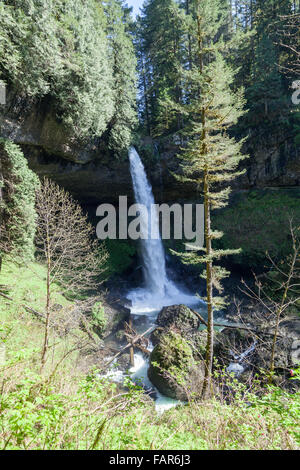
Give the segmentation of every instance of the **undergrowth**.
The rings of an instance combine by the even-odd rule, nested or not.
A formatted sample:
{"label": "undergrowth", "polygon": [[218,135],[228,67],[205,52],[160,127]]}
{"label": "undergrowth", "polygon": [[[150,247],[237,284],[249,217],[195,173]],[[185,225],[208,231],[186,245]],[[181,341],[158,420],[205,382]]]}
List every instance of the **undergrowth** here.
{"label": "undergrowth", "polygon": [[[236,394],[235,399],[229,403],[215,399],[204,402],[193,402],[173,408],[161,414],[155,412],[153,403],[144,393],[141,387],[132,383],[129,378],[121,388],[111,383],[95,369],[90,369],[88,373],[81,368],[81,354],[77,338],[85,339],[85,333],[79,330],[64,334],[52,331],[49,357],[44,373],[39,375],[40,356],[44,325],[21,306],[22,302],[30,303],[33,308],[41,308],[44,289],[43,277],[36,278],[30,274],[33,268],[43,271],[43,266],[31,264],[31,270],[6,264],[0,276],[1,284],[10,285],[9,295],[19,301],[13,303],[1,297],[0,304],[1,325],[0,334],[1,346],[5,353],[0,355],[0,449],[72,449],[127,450],[150,449],[154,450],[231,449],[299,449],[300,445],[299,427],[300,405],[299,394],[291,395],[277,388],[266,389],[263,395],[257,396],[246,391]],[[59,298],[60,303],[66,302],[63,298]]]}

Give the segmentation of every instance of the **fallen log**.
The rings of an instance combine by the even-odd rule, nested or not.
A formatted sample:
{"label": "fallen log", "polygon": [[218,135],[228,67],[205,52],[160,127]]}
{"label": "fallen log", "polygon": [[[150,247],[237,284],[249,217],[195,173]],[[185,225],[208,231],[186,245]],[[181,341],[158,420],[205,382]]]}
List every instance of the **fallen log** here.
{"label": "fallen log", "polygon": [[142,351],[143,353],[149,357],[151,353],[150,351],[143,346],[139,344],[136,344],[136,347]]}
{"label": "fallen log", "polygon": [[130,348],[135,346],[138,341],[148,334],[152,333],[157,327],[153,326],[155,327],[152,326],[143,333],[139,335],[138,335],[134,338],[116,354],[106,363],[105,368],[106,368],[116,359],[121,356],[124,352],[128,350]]}
{"label": "fallen log", "polygon": [[[25,304],[21,303],[20,304],[24,309],[30,313],[34,314],[36,316],[40,319],[44,320],[46,319],[45,315],[33,309]],[[5,294],[1,292],[0,291],[0,296],[1,296],[10,301],[15,302],[16,302],[15,300]]]}
{"label": "fallen log", "polygon": [[[227,328],[232,329],[240,329],[258,334],[261,333],[269,336],[273,336],[275,332],[269,332],[258,328],[236,324],[237,325],[231,325],[222,323],[218,323],[214,322],[214,326]],[[200,321],[200,322],[206,326],[208,326],[207,323],[199,313],[192,309],[190,309],[197,317]],[[288,336],[278,335],[277,336],[277,337],[282,338],[288,338]]]}
{"label": "fallen log", "polygon": [[190,309],[193,314],[194,312],[195,317],[196,315],[197,317],[201,323],[202,323],[207,326],[208,326],[207,322],[204,319],[199,313],[192,309]]}

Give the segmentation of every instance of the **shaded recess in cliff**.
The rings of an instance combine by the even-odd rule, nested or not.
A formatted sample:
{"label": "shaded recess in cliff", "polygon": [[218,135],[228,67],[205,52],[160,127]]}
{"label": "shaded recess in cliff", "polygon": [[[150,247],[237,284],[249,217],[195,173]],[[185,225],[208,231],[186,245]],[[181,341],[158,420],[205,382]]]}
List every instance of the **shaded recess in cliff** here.
{"label": "shaded recess in cliff", "polygon": [[[50,100],[46,98],[33,104],[14,95],[10,95],[7,105],[0,108],[0,134],[20,145],[28,161],[30,168],[40,176],[48,176],[69,191],[77,199],[84,204],[96,205],[103,202],[117,202],[119,195],[128,195],[130,203],[133,199],[132,187],[127,157],[119,158],[109,148],[105,134],[100,138],[91,138],[80,141],[59,122],[52,108]],[[273,187],[296,187],[300,185],[300,149],[290,140],[284,136],[270,135],[268,141],[256,142],[253,138],[246,144],[244,150],[251,156],[243,164],[247,172],[233,184],[233,190]],[[172,173],[178,173],[180,162],[176,155],[181,146],[174,136],[162,141],[154,141],[148,137],[139,141],[138,148],[145,163],[146,170],[152,185],[156,202],[198,199],[196,186],[178,181]]]}

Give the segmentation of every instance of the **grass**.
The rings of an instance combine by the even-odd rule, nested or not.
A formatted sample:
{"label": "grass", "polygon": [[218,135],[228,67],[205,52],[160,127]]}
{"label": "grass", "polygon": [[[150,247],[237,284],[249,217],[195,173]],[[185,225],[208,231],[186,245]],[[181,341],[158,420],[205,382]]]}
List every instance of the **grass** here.
{"label": "grass", "polygon": [[[32,262],[24,266],[17,266],[12,263],[4,263],[0,275],[0,284],[3,285],[8,286],[13,294],[15,300],[29,305],[36,310],[43,310],[46,299],[46,268],[41,264],[36,262]],[[54,294],[55,302],[66,307],[71,303],[60,293],[58,285],[54,288],[55,296]]]}
{"label": "grass", "polygon": [[[40,354],[43,335],[43,324],[17,304],[1,299],[0,304],[1,326],[1,337],[6,347],[6,358],[0,365],[1,376],[0,381],[0,449],[106,449],[127,450],[150,449],[154,450],[231,449],[299,449],[299,395],[288,395],[277,389],[269,391],[261,398],[239,396],[230,404],[214,399],[204,403],[192,403],[169,410],[161,415],[155,413],[153,402],[145,396],[140,387],[128,382],[126,389],[119,389],[107,379],[99,376],[98,370],[90,370],[88,374],[81,369],[81,351],[77,347],[78,339],[85,340],[84,332],[77,330],[64,334],[52,329],[50,344],[50,352],[46,368],[42,376],[39,372]],[[43,276],[45,272],[43,266],[34,263],[28,268],[22,268],[11,265],[4,265],[0,283],[11,285],[10,296],[35,308],[42,309],[45,292]],[[57,292],[57,301],[66,305],[67,301]],[[31,274],[35,269],[40,274],[37,278]]]}
{"label": "grass", "polygon": [[[38,312],[43,314],[46,300],[46,270],[44,266],[33,261],[25,266],[16,265],[12,263],[4,263],[0,275],[0,284],[7,289],[9,297],[13,299],[13,303],[0,296],[0,341],[5,342],[6,360],[12,364],[20,362],[20,366],[15,369],[15,376],[22,375],[23,366],[33,366],[33,371],[37,372],[39,364],[44,332],[44,327],[42,322],[26,310],[23,305],[29,306]],[[51,317],[62,328],[52,332],[50,355],[48,366],[48,372],[65,352],[74,346],[75,342],[84,338],[84,334],[80,329],[74,330],[74,338],[62,335],[64,320],[72,306],[71,302],[66,299],[57,286],[54,286],[53,302],[62,308],[54,312]],[[78,352],[69,356],[70,363],[78,356]]]}

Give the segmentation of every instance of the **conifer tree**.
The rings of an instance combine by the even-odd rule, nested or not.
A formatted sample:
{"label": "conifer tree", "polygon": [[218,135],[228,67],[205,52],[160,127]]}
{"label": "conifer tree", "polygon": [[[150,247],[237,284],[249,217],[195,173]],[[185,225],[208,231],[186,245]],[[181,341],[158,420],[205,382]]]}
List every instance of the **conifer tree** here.
{"label": "conifer tree", "polygon": [[272,126],[279,126],[286,123],[289,113],[288,98],[285,94],[283,83],[278,67],[278,58],[275,50],[275,46],[271,40],[267,35],[263,35],[255,50],[255,60],[252,66],[252,84],[247,91],[247,95],[249,106],[249,113],[247,117],[248,125],[254,126],[260,126],[260,129]]}
{"label": "conifer tree", "polygon": [[138,37],[141,52],[140,69],[143,73],[141,85],[142,90],[147,88],[147,104],[142,101],[142,108],[145,104],[145,111],[151,118],[151,133],[156,136],[166,133],[175,132],[181,127],[181,120],[179,108],[174,108],[174,104],[182,103],[182,87],[180,69],[183,58],[182,40],[184,35],[182,10],[176,0],[148,0],[145,4],[138,25]]}
{"label": "conifer tree", "polygon": [[36,227],[35,196],[35,190],[38,186],[38,178],[28,167],[27,161],[20,148],[11,141],[0,138],[0,271],[1,269],[2,259],[6,256],[11,256],[15,259],[19,258],[23,260],[28,260],[33,259],[34,253],[34,239]]}
{"label": "conifer tree", "polygon": [[243,101],[241,92],[234,93],[231,88],[234,78],[234,73],[226,64],[221,54],[222,42],[216,39],[221,28],[224,24],[224,11],[221,0],[196,0],[190,31],[197,57],[191,70],[185,73],[186,79],[194,93],[194,98],[183,107],[183,111],[189,118],[189,124],[184,131],[188,142],[186,149],[182,152],[184,177],[196,182],[203,195],[205,219],[205,246],[203,255],[196,253],[189,253],[182,255],[184,259],[194,263],[205,263],[206,267],[203,276],[206,280],[207,291],[206,296],[208,315],[207,340],[205,367],[205,377],[202,394],[206,398],[210,391],[213,356],[214,326],[214,310],[224,305],[224,299],[215,295],[213,288],[222,291],[221,281],[228,273],[224,268],[215,265],[215,261],[228,254],[232,254],[235,250],[216,250],[213,246],[213,241],[221,237],[223,233],[212,230],[211,221],[211,210],[222,207],[227,204],[230,188],[225,184],[243,172],[238,170],[239,162],[246,157],[240,153],[242,142],[236,142],[228,133],[228,128],[234,124],[243,112]]}
{"label": "conifer tree", "polygon": [[109,142],[109,147],[119,152],[123,150],[127,150],[131,141],[131,134],[134,127],[137,123],[137,118],[135,105],[136,99],[136,61],[132,39],[129,32],[129,23],[130,17],[126,16],[121,0],[108,0],[104,3],[104,7],[107,19],[107,34],[109,45],[109,54],[113,77],[113,83],[112,83],[114,103],[114,110],[110,125]]}
{"label": "conifer tree", "polygon": [[131,38],[127,30],[128,15],[121,3],[116,0],[110,0],[105,12],[103,2],[98,0],[6,0],[0,3],[0,77],[7,85],[12,96],[18,96],[18,100],[22,99],[28,109],[34,104],[47,98],[47,105],[53,112],[58,121],[70,135],[72,139],[84,140],[91,137],[96,139],[105,136],[112,150],[120,151],[120,147],[129,147],[131,133],[136,117],[135,57]]}

